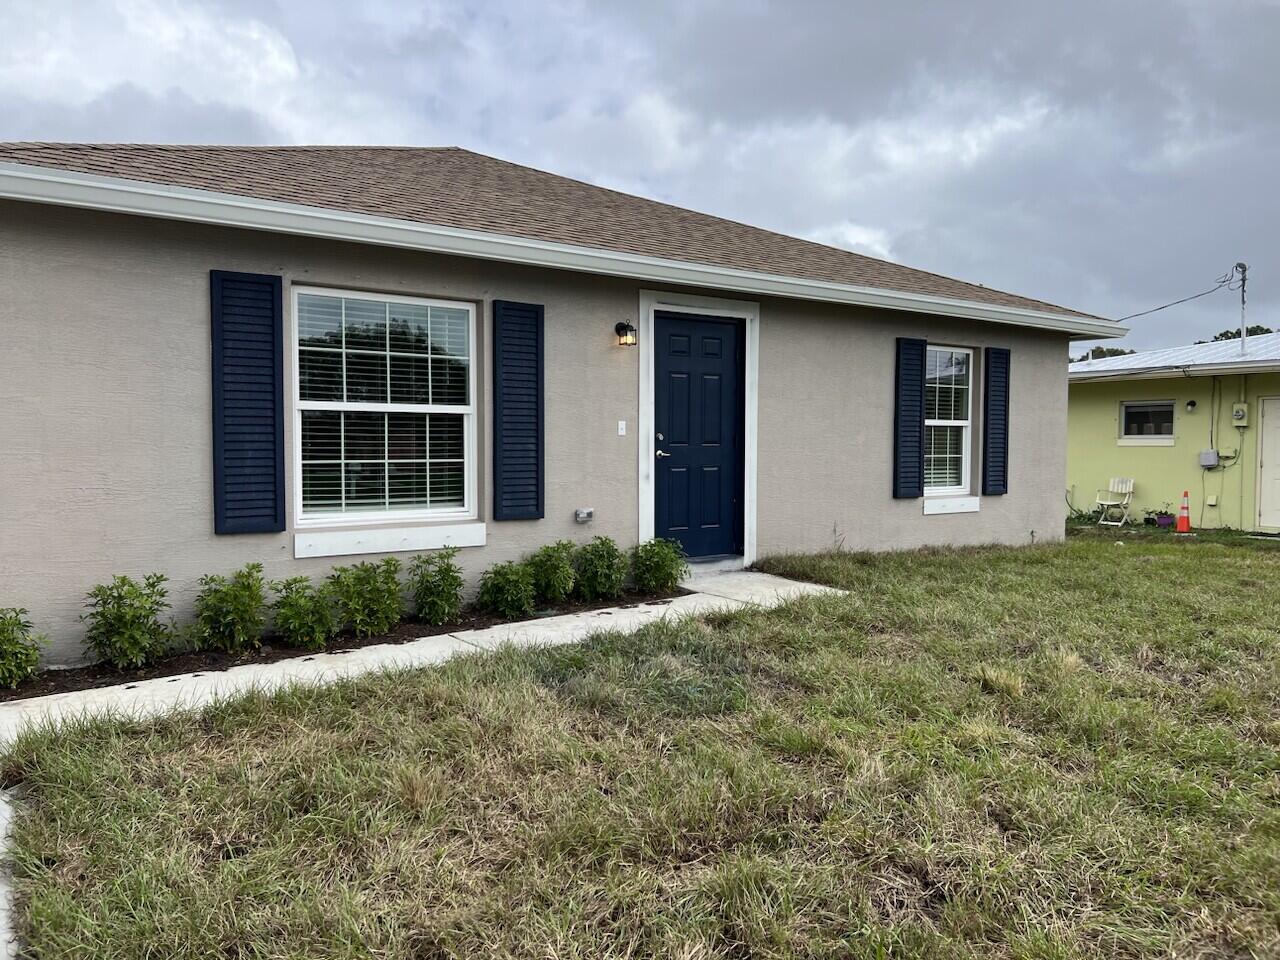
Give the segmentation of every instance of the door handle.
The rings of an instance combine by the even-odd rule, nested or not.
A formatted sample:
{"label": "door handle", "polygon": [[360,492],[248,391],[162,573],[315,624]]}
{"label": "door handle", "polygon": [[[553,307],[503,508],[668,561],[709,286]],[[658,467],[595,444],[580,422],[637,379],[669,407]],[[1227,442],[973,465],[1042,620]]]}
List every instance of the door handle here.
{"label": "door handle", "polygon": [[671,455],[670,453],[660,450],[655,451],[655,456],[661,458],[670,457]]}

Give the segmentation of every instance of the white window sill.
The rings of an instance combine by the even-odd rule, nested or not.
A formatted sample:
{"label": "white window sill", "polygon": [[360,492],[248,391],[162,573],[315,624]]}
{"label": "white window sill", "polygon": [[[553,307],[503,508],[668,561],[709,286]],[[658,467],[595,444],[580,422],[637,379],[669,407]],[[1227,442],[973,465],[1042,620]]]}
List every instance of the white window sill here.
{"label": "white window sill", "polygon": [[1152,436],[1150,437],[1121,437],[1116,440],[1118,446],[1174,446],[1176,437],[1170,436]]}
{"label": "white window sill", "polygon": [[357,512],[325,514],[298,517],[294,526],[298,531],[314,528],[320,530],[330,530],[349,527],[354,528],[392,527],[401,528],[430,524],[460,524],[478,522],[474,513],[466,510],[438,510],[433,512],[417,512],[413,511],[391,512],[384,511],[363,513]]}
{"label": "white window sill", "polygon": [[485,522],[475,520],[460,523],[405,526],[374,526],[358,529],[300,531],[294,534],[294,558],[345,556],[438,549],[447,546],[468,547],[485,545],[487,537]]}
{"label": "white window sill", "polygon": [[925,496],[923,510],[924,515],[964,513],[978,512],[980,508],[980,498],[975,496]]}

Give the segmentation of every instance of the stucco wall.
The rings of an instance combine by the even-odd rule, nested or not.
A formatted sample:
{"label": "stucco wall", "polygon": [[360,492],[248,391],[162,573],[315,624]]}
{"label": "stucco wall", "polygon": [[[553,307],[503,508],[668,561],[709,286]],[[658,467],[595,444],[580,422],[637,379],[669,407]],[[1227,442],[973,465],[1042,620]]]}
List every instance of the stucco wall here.
{"label": "stucco wall", "polygon": [[[638,351],[618,347],[611,328],[620,319],[636,320],[640,283],[369,247],[5,202],[0,203],[0,324],[6,332],[0,380],[0,605],[22,605],[54,642],[47,659],[54,663],[82,660],[81,598],[90,587],[116,574],[167,573],[179,619],[187,616],[198,576],[261,560],[268,576],[319,575],[354,558],[294,560],[292,533],[216,537],[213,533],[208,272],[211,268],[282,274],[285,282],[475,301],[486,326],[492,298],[536,301],[546,305],[546,520],[488,524],[488,546],[462,551],[468,575],[561,537],[612,536],[625,545],[637,539]],[[1065,425],[1065,345],[1063,337],[981,324],[778,300],[761,301],[758,504],[758,553],[845,547],[887,549],[934,543],[1023,542],[1060,537]],[[967,346],[1006,345],[1013,351],[1010,495],[983,499],[980,513],[925,517],[919,501],[893,501],[890,492],[894,338],[901,334]],[[487,353],[479,352],[481,518],[489,518]],[[575,507],[593,506],[597,520],[585,527],[572,522]],[[617,421],[628,421],[627,437],[617,436]]]}
{"label": "stucco wall", "polygon": [[[1080,510],[1092,510],[1098,489],[1106,487],[1111,477],[1135,478],[1134,515],[1140,523],[1145,509],[1162,509],[1169,503],[1176,514],[1183,490],[1188,491],[1193,526],[1257,529],[1257,450],[1261,396],[1280,396],[1280,374],[1174,378],[1072,383],[1069,392],[1068,466],[1067,483],[1073,505]],[[1173,445],[1166,446],[1133,446],[1118,444],[1122,401],[1175,400]],[[1214,445],[1222,455],[1237,454],[1239,458],[1220,470],[1202,471],[1198,454],[1211,446],[1211,426]],[[1250,404],[1249,427],[1237,430],[1231,419],[1232,404],[1243,399]],[[1215,378],[1218,383],[1216,405],[1213,398]],[[1191,399],[1197,403],[1192,411],[1185,409]],[[1216,507],[1206,503],[1211,496],[1217,499]]]}
{"label": "stucco wall", "polygon": [[[847,310],[818,304],[766,302],[762,305],[759,424],[759,548],[761,555],[787,550],[816,551],[840,545],[853,550],[887,550],[938,544],[1024,543],[1062,539],[1061,472],[1064,468],[1066,343],[1063,337],[999,326],[898,313],[859,311],[855,322]],[[921,337],[937,343],[969,347],[1003,346],[1011,350],[1009,494],[982,498],[980,512],[924,516],[920,500],[894,500],[891,495],[895,337]],[[974,394],[975,423],[980,420],[981,387]],[[975,472],[980,459],[978,447],[972,456]],[[971,491],[981,490],[975,475]]]}

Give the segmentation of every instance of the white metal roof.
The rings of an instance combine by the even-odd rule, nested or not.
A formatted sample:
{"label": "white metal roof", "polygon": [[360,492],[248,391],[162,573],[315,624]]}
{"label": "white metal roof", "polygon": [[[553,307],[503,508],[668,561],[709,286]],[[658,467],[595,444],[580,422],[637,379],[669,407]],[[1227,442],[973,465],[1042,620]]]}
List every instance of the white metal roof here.
{"label": "white metal roof", "polygon": [[1113,378],[1246,373],[1256,370],[1280,369],[1280,333],[1249,336],[1243,353],[1239,339],[1165,348],[1126,355],[1074,362],[1069,365],[1069,378],[1075,380]]}

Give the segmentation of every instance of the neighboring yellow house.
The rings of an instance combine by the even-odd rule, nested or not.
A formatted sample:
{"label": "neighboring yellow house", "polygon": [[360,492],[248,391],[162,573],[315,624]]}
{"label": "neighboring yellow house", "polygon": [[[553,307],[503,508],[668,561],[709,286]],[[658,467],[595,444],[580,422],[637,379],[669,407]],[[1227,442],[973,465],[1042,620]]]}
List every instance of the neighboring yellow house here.
{"label": "neighboring yellow house", "polygon": [[1225,527],[1280,533],[1280,333],[1249,337],[1243,351],[1239,340],[1208,343],[1072,363],[1069,367],[1067,498],[1073,509],[1092,511],[1098,490],[1106,488],[1111,477],[1124,477],[1136,480],[1131,516],[1140,524],[1146,510],[1170,509],[1176,514],[1184,490],[1189,491],[1192,527]]}

